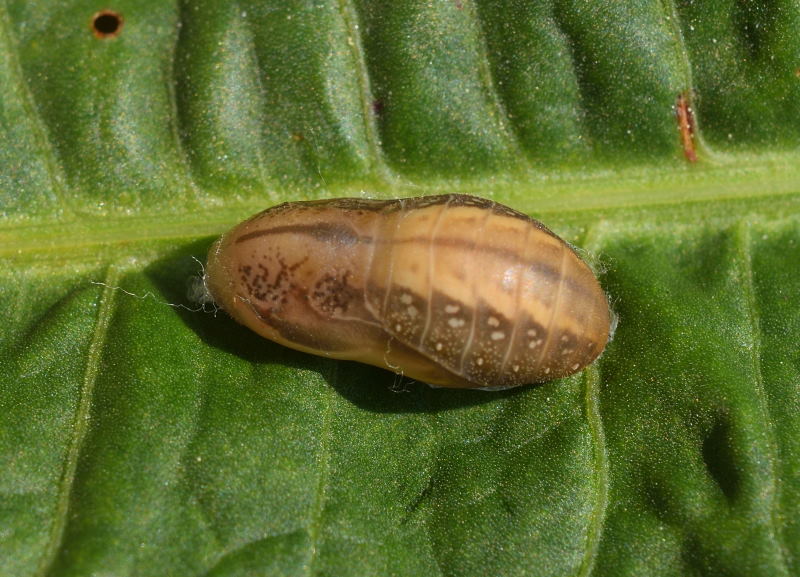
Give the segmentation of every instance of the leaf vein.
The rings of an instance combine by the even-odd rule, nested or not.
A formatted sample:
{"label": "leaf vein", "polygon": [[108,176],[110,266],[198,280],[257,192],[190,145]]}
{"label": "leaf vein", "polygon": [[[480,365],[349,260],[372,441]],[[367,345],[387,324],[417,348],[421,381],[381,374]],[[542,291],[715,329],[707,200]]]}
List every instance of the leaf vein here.
{"label": "leaf vein", "polygon": [[88,352],[86,367],[68,449],[59,483],[58,496],[48,543],[37,573],[39,575],[46,575],[50,574],[62,545],[68,521],[72,493],[79,460],[89,429],[89,421],[94,388],[98,373],[100,362],[115,304],[115,287],[118,283],[119,272],[111,266],[106,272],[99,310]]}
{"label": "leaf vein", "polygon": [[[585,404],[586,418],[593,444],[593,466],[596,500],[587,529],[586,548],[577,576],[586,577],[592,574],[598,557],[609,500],[609,466],[606,439],[600,409],[600,373],[596,363],[584,370],[583,377],[585,388]],[[583,246],[598,259],[602,233],[602,225],[596,224],[589,228],[583,239]]]}
{"label": "leaf vein", "polygon": [[331,419],[331,414],[333,410],[333,397],[336,393],[334,387],[338,377],[339,362],[331,361],[333,366],[330,375],[328,386],[324,391],[326,402],[322,417],[319,449],[320,469],[314,506],[311,515],[309,527],[309,535],[311,547],[307,569],[307,575],[314,575],[314,566],[319,554],[318,542],[325,506],[330,469]]}
{"label": "leaf vein", "polygon": [[594,477],[597,498],[587,532],[585,553],[577,576],[584,577],[592,574],[598,556],[608,504],[609,482],[609,465],[604,430],[600,413],[599,392],[600,379],[599,372],[596,366],[591,366],[584,372],[586,415],[593,443]]}
{"label": "leaf vein", "polygon": [[[191,164],[180,128],[180,120],[182,116],[179,109],[179,101],[177,91],[177,65],[179,41],[180,35],[176,34],[170,53],[170,68],[169,73],[170,77],[167,83],[167,94],[171,115],[169,122],[169,128],[179,162],[183,171],[182,176],[189,188],[194,194],[196,198],[200,196],[200,190],[194,180],[191,168]],[[180,6],[178,14],[178,30],[184,30],[181,25],[183,5]]]}
{"label": "leaf vein", "polygon": [[0,3],[0,44],[5,44],[2,49],[9,55],[10,65],[10,70],[16,90],[12,89],[11,93],[15,92],[21,95],[22,104],[26,112],[26,117],[32,120],[32,127],[36,141],[39,146],[39,152],[42,158],[59,211],[68,211],[71,203],[66,202],[67,196],[63,183],[65,182],[64,176],[57,161],[55,152],[46,127],[46,123],[40,114],[29,86],[25,80],[22,67],[17,56],[19,52],[17,41],[11,31],[11,24],[5,3]]}
{"label": "leaf vein", "polygon": [[770,414],[762,369],[762,362],[761,324],[752,267],[752,248],[750,228],[745,221],[741,221],[738,230],[736,248],[741,275],[744,279],[743,290],[747,306],[747,318],[752,336],[752,346],[750,350],[750,359],[755,377],[754,389],[759,409],[762,414],[769,452],[770,490],[768,494],[770,520],[781,556],[781,561],[786,575],[790,574],[788,561],[790,556],[779,519],[780,513],[777,509],[780,503],[780,479],[776,472],[778,449],[774,422]]}
{"label": "leaf vein", "polygon": [[465,4],[464,8],[474,20],[478,38],[478,74],[487,96],[488,102],[496,111],[500,126],[513,155],[523,162],[527,158],[522,154],[515,124],[508,113],[502,94],[498,89],[490,63],[489,54],[489,49],[483,22],[477,6],[473,7],[469,4]]}
{"label": "leaf vein", "polygon": [[[267,91],[262,80],[262,61],[253,31],[253,25],[250,20],[246,20],[244,26],[249,52],[249,62],[253,67],[252,75],[255,83],[259,105],[257,120],[259,127],[259,145],[256,149],[256,155],[258,162],[258,174],[263,187],[268,190],[267,194],[272,198],[274,194],[269,186],[271,178],[267,160],[264,153],[266,146],[264,135],[266,131],[266,121],[264,116],[265,102],[264,104],[265,95]],[[239,5],[237,2],[236,6],[238,9]]]}
{"label": "leaf vein", "polygon": [[352,5],[352,0],[338,0],[337,6],[345,26],[356,75],[361,103],[364,125],[365,136],[369,153],[370,171],[384,181],[388,183],[396,178],[385,161],[380,143],[380,138],[375,116],[373,112],[371,82],[359,25],[359,19],[357,11]]}

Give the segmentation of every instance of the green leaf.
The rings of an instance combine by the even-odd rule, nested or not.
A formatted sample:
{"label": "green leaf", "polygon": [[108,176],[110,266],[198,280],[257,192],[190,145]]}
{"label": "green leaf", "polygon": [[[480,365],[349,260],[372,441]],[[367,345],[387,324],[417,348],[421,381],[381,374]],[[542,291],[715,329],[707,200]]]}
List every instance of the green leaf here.
{"label": "green leaf", "polygon": [[[380,2],[363,0],[166,2],[123,0],[110,7],[120,17],[117,34],[103,37],[92,32],[96,3],[5,0],[0,12],[0,359],[0,576],[132,575],[797,575],[800,571],[800,157],[800,8],[793,2],[658,2],[478,0]],[[371,367],[300,354],[261,339],[225,316],[198,311],[185,292],[214,238],[240,220],[280,201],[341,196],[410,196],[449,191],[469,192],[496,199],[543,220],[593,260],[620,320],[614,339],[598,363],[570,379],[498,393],[432,389]],[[676,119],[681,101],[692,110],[693,140]]]}

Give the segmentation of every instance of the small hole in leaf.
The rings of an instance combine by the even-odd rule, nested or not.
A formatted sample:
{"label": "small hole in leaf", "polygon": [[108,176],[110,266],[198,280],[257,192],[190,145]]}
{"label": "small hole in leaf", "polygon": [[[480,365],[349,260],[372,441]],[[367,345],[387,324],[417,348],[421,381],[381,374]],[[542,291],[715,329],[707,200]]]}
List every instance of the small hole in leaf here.
{"label": "small hole in leaf", "polygon": [[101,38],[115,37],[120,33],[123,23],[122,15],[116,12],[109,10],[103,10],[94,14],[92,18],[92,29],[96,37]]}

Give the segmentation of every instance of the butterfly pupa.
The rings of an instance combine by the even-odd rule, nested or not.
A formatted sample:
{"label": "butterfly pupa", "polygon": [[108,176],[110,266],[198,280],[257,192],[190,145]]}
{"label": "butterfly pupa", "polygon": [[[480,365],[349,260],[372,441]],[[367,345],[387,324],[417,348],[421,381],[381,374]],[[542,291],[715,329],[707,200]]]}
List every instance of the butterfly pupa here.
{"label": "butterfly pupa", "polygon": [[584,368],[601,354],[610,336],[611,315],[608,300],[591,269],[570,246],[538,221],[493,201],[460,193],[393,200],[341,199],[285,203],[259,213],[222,236],[209,250],[205,283],[215,302],[236,320],[268,339],[304,352],[373,364],[438,387],[500,389],[567,376]]}

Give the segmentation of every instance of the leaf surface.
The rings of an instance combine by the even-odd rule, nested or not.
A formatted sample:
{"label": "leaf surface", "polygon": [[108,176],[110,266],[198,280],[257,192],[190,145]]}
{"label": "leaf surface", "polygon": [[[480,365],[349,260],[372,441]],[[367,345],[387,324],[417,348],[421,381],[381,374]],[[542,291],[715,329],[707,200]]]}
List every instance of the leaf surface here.
{"label": "leaf surface", "polygon": [[[800,573],[800,84],[800,8],[792,2],[616,2],[489,0],[383,3],[364,0],[195,2],[119,1],[117,35],[98,37],[92,29],[97,6],[82,0],[58,2],[8,0],[0,7],[0,308],[0,575],[647,575],[795,575]],[[214,237],[242,219],[280,201],[343,196],[394,197],[456,191],[481,194],[529,213],[587,252],[619,317],[616,335],[598,364],[569,379],[500,393],[430,389],[375,368],[301,354],[260,339],[225,316],[197,311],[185,293]],[[681,134],[677,113],[684,101],[694,130]]]}

